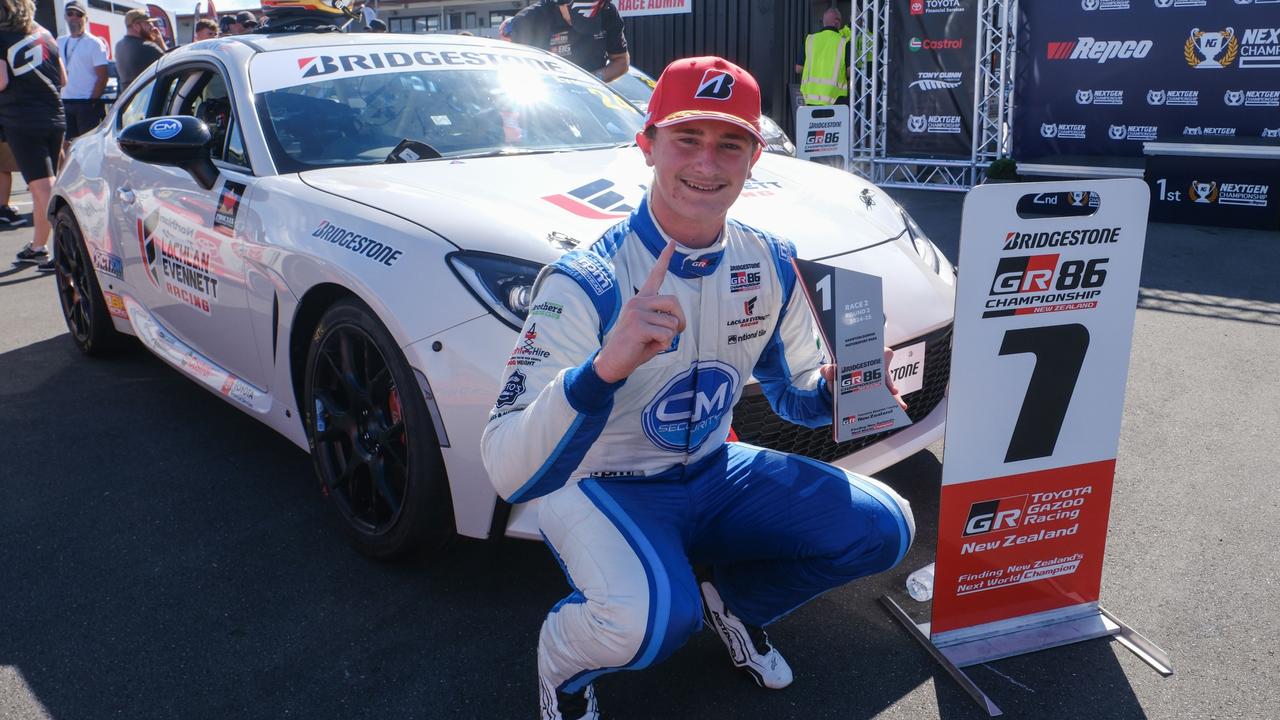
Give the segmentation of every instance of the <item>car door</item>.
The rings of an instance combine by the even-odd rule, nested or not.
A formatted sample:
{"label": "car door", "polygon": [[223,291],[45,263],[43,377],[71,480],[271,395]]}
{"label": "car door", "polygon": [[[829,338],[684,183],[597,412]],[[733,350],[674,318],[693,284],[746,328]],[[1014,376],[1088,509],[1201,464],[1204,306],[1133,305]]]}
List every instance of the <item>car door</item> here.
{"label": "car door", "polygon": [[128,251],[132,287],[152,314],[169,332],[231,373],[266,391],[268,374],[253,331],[253,320],[248,298],[243,220],[255,181],[225,74],[213,64],[191,63],[168,70],[155,80],[146,116],[191,115],[206,121],[212,133],[209,154],[219,173],[213,188],[203,188],[187,171],[175,167],[131,161],[117,186],[117,201],[136,241]]}
{"label": "car door", "polygon": [[[130,177],[137,162],[125,155],[115,141],[111,139],[103,142],[100,172],[111,195],[106,204],[108,239],[100,245],[105,252],[121,258],[123,289],[140,301],[147,302],[148,298],[134,290],[144,274],[139,265],[134,210],[135,196],[131,188]],[[117,104],[112,120],[115,134],[133,124],[161,114],[152,105],[161,101],[165,91],[156,91],[156,79],[135,86],[135,91],[124,97]]]}

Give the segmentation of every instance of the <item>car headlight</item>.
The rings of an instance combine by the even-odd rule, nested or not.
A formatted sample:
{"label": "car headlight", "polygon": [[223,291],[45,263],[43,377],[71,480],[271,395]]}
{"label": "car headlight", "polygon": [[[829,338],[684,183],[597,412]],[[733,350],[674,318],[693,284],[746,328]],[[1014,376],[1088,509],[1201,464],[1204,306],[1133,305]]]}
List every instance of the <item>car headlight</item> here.
{"label": "car headlight", "polygon": [[905,224],[908,236],[913,247],[925,263],[937,274],[945,279],[954,273],[950,263],[909,214],[905,210],[900,208],[901,214]]}
{"label": "car headlight", "polygon": [[448,255],[450,267],[471,293],[503,323],[517,330],[521,329],[528,312],[532,297],[533,284],[544,265],[534,262],[492,253],[468,251],[460,251]]}

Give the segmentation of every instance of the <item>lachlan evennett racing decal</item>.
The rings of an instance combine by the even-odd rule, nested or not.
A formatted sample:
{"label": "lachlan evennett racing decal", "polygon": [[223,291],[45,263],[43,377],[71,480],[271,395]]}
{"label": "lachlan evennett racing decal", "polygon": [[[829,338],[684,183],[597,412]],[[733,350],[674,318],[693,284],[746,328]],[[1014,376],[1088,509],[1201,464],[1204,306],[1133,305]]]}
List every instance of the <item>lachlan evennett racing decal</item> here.
{"label": "lachlan evennett racing decal", "polygon": [[146,273],[153,285],[172,297],[206,315],[210,315],[212,307],[217,303],[219,280],[211,270],[211,253],[196,247],[195,230],[157,208],[143,218],[137,219],[137,232]]}

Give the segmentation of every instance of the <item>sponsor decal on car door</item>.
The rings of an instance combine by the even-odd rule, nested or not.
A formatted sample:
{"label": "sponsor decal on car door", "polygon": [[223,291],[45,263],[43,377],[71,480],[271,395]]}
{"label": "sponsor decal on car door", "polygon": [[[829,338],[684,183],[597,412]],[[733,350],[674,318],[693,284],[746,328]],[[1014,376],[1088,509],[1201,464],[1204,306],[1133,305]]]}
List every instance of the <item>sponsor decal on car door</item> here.
{"label": "sponsor decal on car door", "polygon": [[226,369],[251,382],[265,383],[265,372],[252,329],[247,290],[243,217],[248,206],[248,179],[238,179],[226,170],[211,190],[204,190],[187,173],[166,168],[147,168],[161,171],[145,183],[135,174],[135,188],[138,196],[135,230],[145,286],[138,286],[154,316],[172,333]]}

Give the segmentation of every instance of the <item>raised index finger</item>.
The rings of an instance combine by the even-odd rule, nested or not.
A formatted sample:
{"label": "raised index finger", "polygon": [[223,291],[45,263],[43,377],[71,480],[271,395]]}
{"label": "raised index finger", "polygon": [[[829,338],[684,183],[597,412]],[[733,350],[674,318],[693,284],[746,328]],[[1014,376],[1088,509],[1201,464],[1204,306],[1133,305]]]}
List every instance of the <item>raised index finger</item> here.
{"label": "raised index finger", "polygon": [[667,273],[669,262],[675,251],[675,241],[669,241],[667,245],[659,255],[654,266],[646,280],[639,290],[636,296],[656,296]]}

